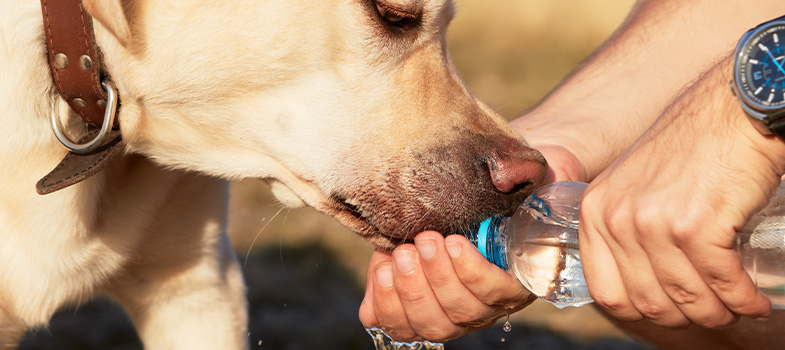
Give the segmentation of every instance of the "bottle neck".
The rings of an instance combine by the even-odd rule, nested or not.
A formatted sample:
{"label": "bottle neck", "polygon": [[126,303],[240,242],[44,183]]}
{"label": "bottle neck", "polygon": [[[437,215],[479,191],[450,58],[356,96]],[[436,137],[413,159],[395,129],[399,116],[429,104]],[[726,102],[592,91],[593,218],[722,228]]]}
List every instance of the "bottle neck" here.
{"label": "bottle neck", "polygon": [[482,222],[476,229],[471,229],[467,231],[466,236],[478,249],[488,261],[505,270],[509,269],[507,254],[507,248],[508,224],[509,218],[505,217],[492,217]]}

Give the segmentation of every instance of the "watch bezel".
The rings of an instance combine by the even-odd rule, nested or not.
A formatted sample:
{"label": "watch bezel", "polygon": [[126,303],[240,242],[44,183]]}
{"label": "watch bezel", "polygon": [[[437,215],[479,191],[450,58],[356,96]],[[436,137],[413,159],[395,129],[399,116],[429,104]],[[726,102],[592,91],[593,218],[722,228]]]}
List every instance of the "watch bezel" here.
{"label": "watch bezel", "polygon": [[741,60],[754,38],[761,33],[775,26],[785,26],[785,16],[772,20],[764,23],[746,32],[739,41],[735,49],[734,58],[733,87],[737,95],[745,109],[750,116],[763,121],[768,122],[771,117],[781,113],[775,113],[785,111],[785,106],[769,106],[763,105],[748,97],[748,91],[742,88],[741,83]]}

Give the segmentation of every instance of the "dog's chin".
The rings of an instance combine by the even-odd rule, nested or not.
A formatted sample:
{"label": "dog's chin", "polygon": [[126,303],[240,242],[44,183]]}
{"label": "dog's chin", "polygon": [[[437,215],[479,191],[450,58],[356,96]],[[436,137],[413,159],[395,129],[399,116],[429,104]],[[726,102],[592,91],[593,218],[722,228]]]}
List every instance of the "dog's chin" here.
{"label": "dog's chin", "polygon": [[323,207],[323,212],[334,217],[342,224],[354,232],[373,245],[376,250],[389,251],[400,245],[408,242],[412,242],[412,239],[406,239],[385,235],[379,228],[368,222],[358,210],[344,200],[334,197],[330,199],[328,204]]}

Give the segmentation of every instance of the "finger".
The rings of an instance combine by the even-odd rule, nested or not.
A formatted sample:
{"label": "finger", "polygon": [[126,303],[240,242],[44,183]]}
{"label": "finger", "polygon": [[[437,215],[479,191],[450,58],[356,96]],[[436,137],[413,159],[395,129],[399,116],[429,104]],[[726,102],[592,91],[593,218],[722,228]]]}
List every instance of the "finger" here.
{"label": "finger", "polygon": [[462,283],[456,273],[445,247],[444,237],[439,233],[430,231],[422,233],[415,237],[414,242],[419,254],[423,271],[431,287],[443,310],[454,324],[466,327],[480,327],[489,326],[492,322],[494,317],[500,317],[504,313],[498,308],[492,308],[479,300]]}
{"label": "finger", "polygon": [[445,247],[458,277],[461,282],[478,300],[487,305],[503,307],[508,309],[519,310],[536,300],[536,297],[527,290],[509,273],[497,267],[485,259],[466,237],[456,235],[452,235],[445,238]]}
{"label": "finger", "polygon": [[684,244],[684,249],[698,273],[716,295],[733,313],[758,319],[768,317],[771,312],[771,304],[769,299],[756,288],[749,276],[745,271],[737,254],[731,247],[717,247],[717,249],[707,249],[706,244],[698,244],[694,241],[689,241]]}
{"label": "finger", "polygon": [[377,317],[374,308],[374,273],[379,264],[385,261],[390,262],[392,258],[389,253],[378,251],[374,251],[369,262],[366,274],[366,285],[364,298],[359,309],[359,319],[365,328],[381,327]]}
{"label": "finger", "polygon": [[391,257],[384,257],[379,263],[372,267],[372,303],[375,316],[378,322],[378,326],[387,332],[393,339],[401,340],[416,339],[416,332],[412,329],[394,286],[393,277],[393,265]]}
{"label": "finger", "polygon": [[412,329],[422,338],[432,341],[441,341],[453,338],[460,335],[462,328],[454,325],[441,307],[424,274],[416,248],[409,243],[396,248],[393,252],[393,274],[394,286]]}
{"label": "finger", "polygon": [[[656,248],[659,253],[651,256],[654,272],[666,294],[689,320],[703,327],[714,328],[726,326],[736,322],[738,317],[731,312],[705,283],[683,251],[672,245],[666,247]],[[653,245],[662,245],[660,240]]]}
{"label": "finger", "polygon": [[[605,237],[614,237],[606,240],[616,262],[621,280],[624,284],[629,299],[641,315],[650,320],[655,324],[666,327],[677,328],[689,326],[689,320],[676,305],[664,290],[654,271],[650,257],[655,256],[660,252],[649,253],[634,239],[626,237],[612,236],[608,233]],[[636,233],[634,228],[629,227],[625,230],[614,227],[615,232],[623,232],[640,237],[641,233]],[[648,237],[660,237],[654,235]]]}
{"label": "finger", "polygon": [[635,307],[629,298],[616,261],[607,244],[600,234],[589,225],[582,215],[579,233],[579,247],[584,275],[589,292],[596,304],[612,317],[624,321],[635,321],[642,320],[643,316]]}

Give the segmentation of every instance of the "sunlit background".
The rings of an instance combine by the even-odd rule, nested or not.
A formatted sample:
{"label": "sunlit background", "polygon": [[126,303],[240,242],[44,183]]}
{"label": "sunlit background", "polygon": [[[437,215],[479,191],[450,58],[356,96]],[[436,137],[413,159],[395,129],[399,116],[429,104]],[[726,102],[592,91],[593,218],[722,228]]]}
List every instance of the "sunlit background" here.
{"label": "sunlit background", "polygon": [[[268,186],[261,181],[243,181],[232,185],[229,232],[248,281],[251,324],[248,335],[253,349],[371,349],[371,342],[356,316],[365,282],[365,271],[372,248],[334,220],[309,208],[285,209],[272,197]],[[522,114],[552,89],[619,25],[632,5],[631,0],[457,0],[458,13],[449,30],[448,41],[453,59],[473,93],[510,120]],[[512,316],[513,332],[503,334],[500,323],[467,339],[447,343],[446,349],[642,349],[641,344],[633,343],[590,307],[559,310],[543,302],[536,303]],[[30,334],[20,349],[141,349],[128,321],[104,300],[82,307],[78,313],[70,310],[57,315],[50,330]],[[90,320],[92,314],[101,314],[105,321]]]}

